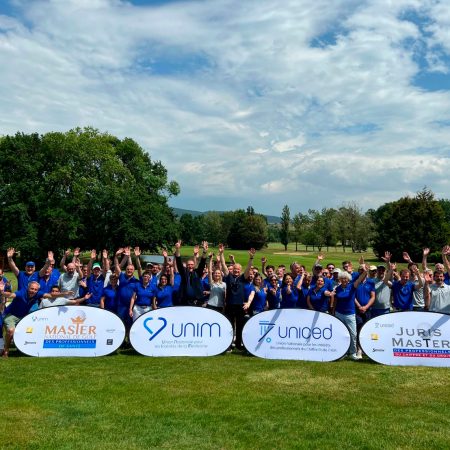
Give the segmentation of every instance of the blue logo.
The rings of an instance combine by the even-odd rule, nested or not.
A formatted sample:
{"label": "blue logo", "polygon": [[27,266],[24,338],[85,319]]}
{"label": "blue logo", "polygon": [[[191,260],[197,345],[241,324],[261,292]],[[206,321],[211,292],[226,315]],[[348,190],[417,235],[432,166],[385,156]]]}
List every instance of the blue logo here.
{"label": "blue logo", "polygon": [[144,328],[149,332],[151,336],[148,341],[152,341],[167,325],[167,320],[161,317],[158,318],[159,321],[160,319],[163,323],[161,327],[155,332],[146,324],[154,319],[151,317],[145,320],[143,324]]}
{"label": "blue logo", "polygon": [[[270,321],[265,321],[261,320],[263,321],[259,321],[260,329],[260,336],[261,336],[258,342],[261,342],[269,333],[275,326],[275,324]],[[267,337],[266,342],[270,343],[271,342],[271,338]]]}
{"label": "blue logo", "polygon": [[[197,337],[202,337],[204,336],[212,338],[214,333],[219,337],[221,337],[221,328],[219,324],[215,322],[211,323],[207,322],[199,323],[186,322],[188,323],[181,323],[173,324],[170,328],[171,335],[176,338]],[[166,319],[159,316],[157,320],[162,321],[161,326],[155,331],[151,329],[148,323],[153,320],[153,316],[144,320],[143,324],[144,328],[148,331],[151,336],[148,341],[151,341],[157,337],[166,327],[168,323]]]}

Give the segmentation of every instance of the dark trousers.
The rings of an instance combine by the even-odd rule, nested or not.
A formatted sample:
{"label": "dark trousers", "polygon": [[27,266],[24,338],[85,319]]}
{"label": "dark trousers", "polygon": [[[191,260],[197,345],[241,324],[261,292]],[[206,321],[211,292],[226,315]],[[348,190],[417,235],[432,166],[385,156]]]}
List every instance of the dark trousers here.
{"label": "dark trousers", "polygon": [[240,349],[242,348],[242,332],[245,322],[245,314],[243,309],[243,305],[236,305],[230,304],[232,305],[226,305],[225,314],[228,319],[231,323],[233,327],[236,336],[235,343],[237,348]]}

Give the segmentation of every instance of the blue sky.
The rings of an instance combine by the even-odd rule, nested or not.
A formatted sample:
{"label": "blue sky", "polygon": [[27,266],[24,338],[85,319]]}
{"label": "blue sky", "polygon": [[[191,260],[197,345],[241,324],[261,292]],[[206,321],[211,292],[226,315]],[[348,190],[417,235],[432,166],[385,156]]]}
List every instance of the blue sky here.
{"label": "blue sky", "polygon": [[121,137],[133,137],[154,159],[163,161],[171,178],[180,182],[181,194],[170,202],[175,207],[202,210],[226,210],[252,206],[259,212],[279,215],[284,204],[289,204],[292,213],[337,206],[353,200],[365,210],[416,192],[426,185],[440,198],[450,197],[450,9],[447,2],[432,0],[291,0],[135,1],[109,0],[1,0],[0,5],[0,133],[62,131],[89,125]]}

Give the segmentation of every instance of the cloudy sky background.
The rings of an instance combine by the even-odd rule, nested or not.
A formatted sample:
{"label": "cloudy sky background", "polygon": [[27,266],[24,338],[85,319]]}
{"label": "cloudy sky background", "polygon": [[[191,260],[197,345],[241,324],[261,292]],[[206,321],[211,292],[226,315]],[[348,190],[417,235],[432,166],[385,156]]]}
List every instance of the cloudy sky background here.
{"label": "cloudy sky background", "polygon": [[92,0],[0,0],[0,133],[66,131],[77,126],[92,126],[118,136],[135,138],[154,160],[162,160],[172,178],[180,183],[181,194],[170,202],[172,206],[203,211],[253,207],[259,212],[278,215],[286,202],[293,213],[356,201],[365,210],[408,194],[412,195],[426,185],[440,198],[450,198],[450,9],[446,1],[424,0],[212,0],[208,1]]}

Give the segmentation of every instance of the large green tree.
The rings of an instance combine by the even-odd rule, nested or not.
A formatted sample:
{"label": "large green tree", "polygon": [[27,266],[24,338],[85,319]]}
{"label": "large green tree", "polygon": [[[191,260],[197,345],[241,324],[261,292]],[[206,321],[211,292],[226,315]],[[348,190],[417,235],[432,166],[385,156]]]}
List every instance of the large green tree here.
{"label": "large green tree", "polygon": [[56,132],[43,135],[18,133],[14,136],[6,136],[0,141],[1,175],[4,183],[0,190],[0,200],[3,206],[3,212],[0,224],[0,244],[2,248],[13,246],[19,249],[24,257],[44,255],[48,249],[58,250],[75,245],[85,248],[114,248],[125,244],[138,245],[149,250],[156,250],[159,246],[173,242],[177,235],[177,225],[172,211],[167,204],[168,197],[179,194],[178,183],[168,181],[166,168],[158,161],[153,161],[134,140],[127,138],[121,140],[107,133],[102,133],[92,128],[78,128],[65,133]]}
{"label": "large green tree", "polygon": [[238,249],[246,249],[251,248],[260,249],[266,245],[268,237],[268,227],[266,217],[260,214],[255,214],[253,208],[249,207],[246,212],[242,210],[237,210],[233,212],[234,216],[227,239],[227,243],[231,248]]}
{"label": "large green tree", "polygon": [[448,241],[450,237],[450,228],[440,201],[435,200],[432,192],[425,188],[414,197],[404,197],[394,202],[386,203],[371,214],[375,225],[375,233],[373,247],[376,254],[381,257],[385,251],[391,251],[394,260],[402,261],[402,251],[407,251],[413,260],[421,261],[423,247],[428,247],[435,252],[440,250]]}

